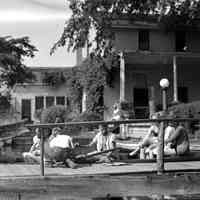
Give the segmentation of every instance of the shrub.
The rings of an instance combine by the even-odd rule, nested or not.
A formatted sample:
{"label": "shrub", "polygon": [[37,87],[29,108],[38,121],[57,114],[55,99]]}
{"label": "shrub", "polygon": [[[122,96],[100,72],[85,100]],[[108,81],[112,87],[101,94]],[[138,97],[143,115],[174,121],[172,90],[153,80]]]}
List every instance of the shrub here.
{"label": "shrub", "polygon": [[[59,118],[60,120],[60,122],[64,122],[68,121],[69,116],[70,112],[69,108],[65,108],[67,107],[60,105],[56,105],[58,106],[53,106],[43,110],[41,114],[41,123],[55,123],[56,119]],[[44,136],[45,138],[49,136],[51,133],[51,129],[45,129],[44,132]]]}
{"label": "shrub", "polygon": [[[97,121],[102,120],[102,116],[99,114],[91,112],[84,112],[82,113],[74,113],[69,116],[72,118],[68,118],[71,120],[69,121],[78,122],[95,121]],[[85,131],[92,130],[95,128],[97,128],[97,125],[86,125],[84,126],[78,125],[74,126],[71,126],[65,127],[65,131],[69,133],[69,132],[73,135],[77,135],[81,132]]]}
{"label": "shrub", "polygon": [[61,122],[69,121],[68,120],[70,112],[70,109],[66,107],[61,105],[56,105],[58,106],[52,106],[48,108],[43,110],[41,114],[41,123],[55,123],[56,119],[56,118],[60,118]]}
{"label": "shrub", "polygon": [[8,96],[1,96],[0,94],[0,109],[3,109],[4,110],[9,108],[10,106],[10,97]]}
{"label": "shrub", "polygon": [[[60,119],[60,122],[68,122],[72,121],[74,122],[93,121],[97,121],[102,120],[102,116],[99,114],[94,113],[90,112],[78,113],[72,113],[70,109],[65,107],[66,106],[53,106],[43,110],[41,114],[41,123],[55,123],[57,117],[58,118]],[[85,127],[91,129],[97,126],[92,126],[90,125],[82,127],[77,125],[76,126],[72,125],[74,126],[69,126],[65,127],[63,132],[70,133],[71,135],[75,135],[79,134],[82,130],[85,130]],[[51,129],[46,129],[44,135],[45,133],[45,137],[48,137],[51,133]]]}
{"label": "shrub", "polygon": [[199,118],[200,116],[200,101],[195,101],[193,102],[187,103],[183,103],[179,104],[169,107],[169,111],[173,111],[176,116],[181,117],[188,117],[192,118],[190,117]]}
{"label": "shrub", "polygon": [[[171,106],[168,110],[173,112],[175,115],[175,116],[183,118],[200,118],[200,101],[193,101],[195,102],[186,103],[182,103],[177,105]],[[186,126],[192,134],[197,129],[195,125],[199,122],[197,121],[194,121],[190,122],[186,122],[185,124]]]}

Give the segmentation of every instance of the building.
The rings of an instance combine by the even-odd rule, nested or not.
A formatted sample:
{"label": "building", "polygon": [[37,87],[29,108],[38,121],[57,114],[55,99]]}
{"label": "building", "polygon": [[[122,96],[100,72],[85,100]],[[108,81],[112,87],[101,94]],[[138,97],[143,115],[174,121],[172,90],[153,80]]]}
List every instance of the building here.
{"label": "building", "polygon": [[20,119],[28,118],[31,122],[32,121],[36,120],[35,117],[36,110],[41,110],[39,109],[47,108],[53,105],[63,105],[67,106],[69,105],[69,101],[67,88],[65,83],[61,84],[57,86],[52,86],[46,83],[44,83],[44,78],[50,73],[56,73],[61,76],[65,73],[71,68],[68,67],[64,68],[63,66],[62,68],[56,67],[31,67],[32,72],[36,75],[36,79],[35,81],[30,83],[16,84],[13,89],[12,92],[12,108],[14,112],[13,113],[17,114],[17,118]]}
{"label": "building", "polygon": [[115,33],[115,47],[120,55],[120,68],[115,68],[114,88],[106,87],[104,93],[104,103],[107,108],[104,115],[105,119],[110,119],[112,112],[111,107],[117,100],[126,101],[132,104],[134,109],[136,118],[146,118],[158,108],[161,107],[162,102],[161,95],[161,90],[159,83],[162,78],[168,78],[170,85],[167,91],[168,102],[188,102],[200,100],[200,80],[199,76],[200,72],[200,31],[199,27],[195,28],[191,27],[183,27],[179,29],[171,31],[166,31],[161,28],[155,20],[149,18],[145,20],[137,18],[133,21],[122,18],[113,22],[113,30]]}

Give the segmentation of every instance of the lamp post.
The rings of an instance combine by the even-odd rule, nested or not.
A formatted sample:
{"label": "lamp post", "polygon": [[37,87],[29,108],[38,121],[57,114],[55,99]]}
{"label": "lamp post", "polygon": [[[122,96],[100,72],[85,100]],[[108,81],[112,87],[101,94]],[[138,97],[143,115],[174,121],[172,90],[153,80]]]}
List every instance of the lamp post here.
{"label": "lamp post", "polygon": [[169,86],[169,80],[166,78],[164,78],[160,80],[160,85],[162,89],[162,105],[163,111],[166,111],[167,109],[167,90]]}
{"label": "lamp post", "polygon": [[[157,163],[157,174],[162,175],[164,171],[164,124],[163,120],[160,124],[160,131],[158,137],[158,146]],[[165,112],[167,109],[167,97],[166,93],[168,86],[169,88],[169,83],[168,79],[164,78],[160,80],[160,85],[162,89],[162,103],[163,111]]]}

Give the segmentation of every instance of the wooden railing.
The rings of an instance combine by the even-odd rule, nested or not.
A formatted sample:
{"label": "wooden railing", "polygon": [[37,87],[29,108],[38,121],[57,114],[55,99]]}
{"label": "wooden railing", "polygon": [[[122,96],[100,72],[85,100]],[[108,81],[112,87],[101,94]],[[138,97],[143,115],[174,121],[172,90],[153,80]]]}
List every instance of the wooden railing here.
{"label": "wooden railing", "polygon": [[163,174],[165,170],[164,165],[164,133],[165,123],[172,121],[177,122],[183,122],[200,121],[200,118],[182,118],[172,119],[164,118],[162,119],[136,119],[130,120],[110,121],[98,121],[78,122],[59,123],[39,124],[36,125],[32,124],[27,124],[26,127],[30,129],[36,128],[40,128],[41,130],[41,153],[40,160],[41,160],[40,164],[41,172],[41,176],[45,176],[44,169],[44,129],[49,128],[51,129],[55,127],[79,126],[98,125],[105,124],[103,125],[116,124],[114,125],[127,124],[140,123],[159,122],[160,124],[160,132],[158,138],[158,146],[157,165],[157,174]]}

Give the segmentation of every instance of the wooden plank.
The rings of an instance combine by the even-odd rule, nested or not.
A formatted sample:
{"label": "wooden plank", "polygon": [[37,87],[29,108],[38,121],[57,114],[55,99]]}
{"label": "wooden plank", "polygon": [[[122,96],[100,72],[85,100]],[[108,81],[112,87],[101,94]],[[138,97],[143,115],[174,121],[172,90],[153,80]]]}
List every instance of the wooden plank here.
{"label": "wooden plank", "polygon": [[[51,168],[47,167],[45,169],[45,175],[48,176],[75,176],[106,175],[127,174],[156,173],[156,163],[127,163],[127,164],[120,166],[111,166],[100,164],[95,164],[88,166],[89,165],[84,165],[77,169],[73,169],[62,167]],[[20,177],[35,176],[40,177],[40,169],[39,165],[9,164],[0,164],[0,178],[5,177]],[[196,161],[194,162],[173,162],[165,163],[165,170],[170,171],[179,171],[184,172],[184,170],[187,171],[199,171],[200,161]]]}

